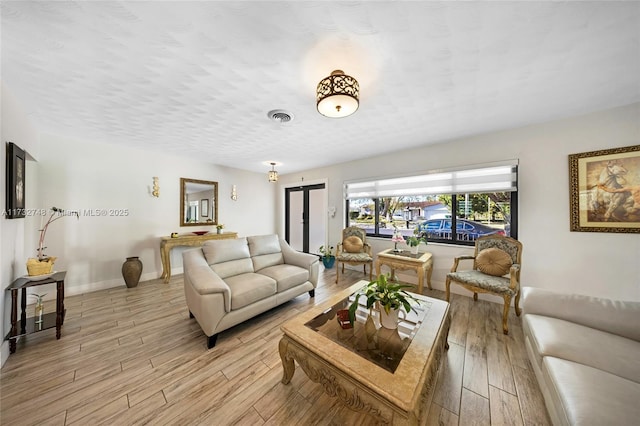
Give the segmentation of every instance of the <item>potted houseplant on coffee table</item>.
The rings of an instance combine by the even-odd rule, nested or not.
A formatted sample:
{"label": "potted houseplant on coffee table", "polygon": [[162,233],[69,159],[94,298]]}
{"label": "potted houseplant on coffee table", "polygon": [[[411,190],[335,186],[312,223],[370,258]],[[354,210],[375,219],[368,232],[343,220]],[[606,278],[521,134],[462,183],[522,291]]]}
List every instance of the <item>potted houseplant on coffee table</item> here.
{"label": "potted houseplant on coffee table", "polygon": [[327,248],[323,245],[319,247],[319,251],[322,255],[322,261],[325,268],[330,269],[334,266],[335,260],[335,256],[333,255],[333,251],[334,247],[332,246],[331,246]]}
{"label": "potted houseplant on coffee table", "polygon": [[389,281],[387,275],[382,274],[372,281],[358,293],[349,308],[349,317],[352,324],[355,320],[355,314],[358,307],[358,302],[361,296],[366,297],[366,308],[371,309],[377,304],[380,311],[381,325],[386,328],[393,329],[397,328],[399,311],[402,309],[408,314],[413,309],[410,302],[413,301],[419,304],[419,300],[410,295],[405,289],[411,286]]}

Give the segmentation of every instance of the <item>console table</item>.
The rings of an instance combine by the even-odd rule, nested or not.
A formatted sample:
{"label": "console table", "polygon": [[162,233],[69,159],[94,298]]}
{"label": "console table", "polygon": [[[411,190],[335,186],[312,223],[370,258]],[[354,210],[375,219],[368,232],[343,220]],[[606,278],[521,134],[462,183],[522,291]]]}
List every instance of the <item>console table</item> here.
{"label": "console table", "polygon": [[169,282],[171,276],[170,253],[171,249],[178,246],[202,246],[203,243],[208,240],[227,239],[233,239],[237,238],[237,233],[233,232],[226,232],[221,234],[213,233],[208,233],[203,235],[187,234],[180,235],[177,237],[162,237],[160,247],[161,259],[163,270],[161,278],[163,278],[165,283]]}
{"label": "console table", "polygon": [[387,249],[377,254],[376,269],[376,273],[379,277],[382,265],[387,265],[391,270],[391,279],[395,279],[395,270],[404,270],[411,269],[416,271],[418,278],[417,292],[421,294],[423,290],[423,282],[426,274],[427,287],[432,290],[431,283],[431,277],[433,266],[432,254],[428,252],[414,254],[409,251],[394,252],[394,249]]}
{"label": "console table", "polygon": [[[5,339],[9,339],[10,353],[16,352],[16,342],[18,337],[51,328],[56,326],[56,338],[60,340],[61,334],[61,327],[63,324],[66,311],[64,307],[64,280],[66,276],[66,271],[59,271],[46,278],[38,279],[31,277],[22,277],[17,279],[7,288],[11,293],[11,330]],[[56,307],[56,312],[52,313],[42,314],[42,323],[36,324],[37,318],[27,318],[26,313],[27,298],[26,291],[28,287],[38,286],[55,283],[57,288]],[[18,331],[17,308],[18,290],[21,290],[21,308],[20,331]]]}

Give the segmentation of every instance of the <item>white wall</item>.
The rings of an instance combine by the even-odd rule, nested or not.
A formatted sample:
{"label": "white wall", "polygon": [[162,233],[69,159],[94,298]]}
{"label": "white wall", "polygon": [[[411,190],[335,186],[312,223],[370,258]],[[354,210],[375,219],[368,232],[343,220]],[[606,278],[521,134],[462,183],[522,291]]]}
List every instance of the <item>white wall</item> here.
{"label": "white wall", "polygon": [[[160,237],[169,236],[172,232],[187,233],[198,230],[216,231],[213,226],[180,227],[180,177],[215,181],[219,182],[218,205],[219,222],[225,224],[225,231],[236,232],[241,236],[275,233],[275,187],[267,182],[266,173],[254,173],[149,151],[88,141],[79,141],[48,135],[40,135],[39,162],[28,162],[27,191],[37,188],[36,197],[27,198],[28,208],[47,209],[54,206],[68,210],[79,210],[80,218],[66,217],[51,224],[46,236],[47,254],[59,257],[54,266],[55,270],[66,270],[65,291],[66,296],[117,286],[125,286],[120,269],[127,256],[139,256],[143,264],[142,281],[157,278],[161,275]],[[40,223],[39,218],[2,220],[2,278],[4,287],[26,272],[25,260],[35,254]],[[187,248],[175,248],[171,254],[172,274],[182,273],[182,252]],[[3,300],[4,312],[1,312],[3,337],[9,330],[9,305]],[[154,175],[159,178],[160,195],[157,199],[150,194]],[[46,299],[55,298],[54,285],[39,287],[39,291],[48,293]],[[234,201],[230,198],[232,185],[237,185],[238,199]],[[6,359],[7,345],[3,344],[3,364]],[[18,141],[23,138],[5,138],[3,125],[3,139]],[[95,215],[100,210],[107,210],[107,215]]]}
{"label": "white wall", "polygon": [[[25,232],[34,235],[32,231],[26,231],[25,223],[32,223],[35,218],[17,219],[9,219],[3,214],[0,220],[0,277],[3,291],[0,292],[0,329],[3,338],[8,332],[10,323],[10,298],[5,298],[7,292],[3,290],[12,283],[14,279],[24,274],[23,269],[26,258],[25,243]],[[0,200],[3,211],[6,207],[5,203],[6,191],[6,142],[13,142],[28,153],[31,159],[38,157],[39,145],[38,136],[27,115],[9,91],[0,82],[1,114],[1,134],[3,143],[0,149],[1,155],[2,173],[0,173]],[[25,185],[26,183],[25,204],[27,208],[33,207],[37,197],[37,188],[32,184],[36,175],[33,161],[27,161],[26,166]],[[8,343],[4,341],[0,347],[0,359],[3,364],[8,356]]]}
{"label": "white wall", "polygon": [[[569,203],[568,154],[640,144],[640,103],[628,106],[568,119],[504,131],[462,138],[444,143],[385,155],[289,175],[281,175],[281,184],[327,178],[329,183],[329,206],[337,207],[336,217],[328,219],[331,245],[338,243],[345,221],[342,185],[344,181],[372,177],[389,176],[517,158],[519,162],[519,213],[518,238],[523,244],[522,285],[621,299],[640,301],[640,234],[569,232]],[[444,289],[445,276],[452,266],[454,256],[473,253],[471,248],[431,244],[427,247],[434,255],[433,283],[435,288]],[[375,253],[391,246],[389,240],[371,239]],[[460,286],[452,286],[452,291],[467,294]],[[278,217],[283,214],[282,202],[278,202]],[[415,276],[406,275],[407,281],[415,280]]]}
{"label": "white wall", "polygon": [[[66,291],[68,295],[124,284],[120,269],[127,256],[139,256],[144,266],[141,281],[158,278],[162,270],[159,250],[161,236],[168,236],[172,232],[187,233],[198,230],[215,230],[213,226],[179,227],[181,177],[219,182],[219,222],[225,224],[225,230],[236,232],[241,236],[270,233],[274,232],[274,190],[263,174],[253,173],[159,153],[108,144],[75,141],[43,134],[39,167],[40,205],[44,208],[53,206],[80,211],[79,221],[72,217],[64,218],[51,225],[47,234],[48,254],[59,256],[54,268],[58,270],[67,270]],[[181,253],[183,249],[173,249],[171,257],[172,274],[181,273]],[[155,175],[159,178],[160,197],[151,196],[152,179]],[[239,195],[237,202],[230,199],[231,185],[236,184]],[[255,218],[256,206],[260,206],[260,221]]]}

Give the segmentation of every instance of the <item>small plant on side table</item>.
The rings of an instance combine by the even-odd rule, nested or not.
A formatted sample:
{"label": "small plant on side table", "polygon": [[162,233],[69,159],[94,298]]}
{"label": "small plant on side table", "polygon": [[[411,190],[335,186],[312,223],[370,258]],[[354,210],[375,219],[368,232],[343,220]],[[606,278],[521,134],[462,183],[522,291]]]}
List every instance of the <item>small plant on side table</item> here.
{"label": "small plant on side table", "polygon": [[427,244],[427,240],[426,239],[423,235],[418,229],[419,228],[415,228],[413,232],[413,235],[407,238],[406,241],[407,245],[408,245],[415,248],[415,252],[417,255],[419,243],[420,244],[421,243]]}

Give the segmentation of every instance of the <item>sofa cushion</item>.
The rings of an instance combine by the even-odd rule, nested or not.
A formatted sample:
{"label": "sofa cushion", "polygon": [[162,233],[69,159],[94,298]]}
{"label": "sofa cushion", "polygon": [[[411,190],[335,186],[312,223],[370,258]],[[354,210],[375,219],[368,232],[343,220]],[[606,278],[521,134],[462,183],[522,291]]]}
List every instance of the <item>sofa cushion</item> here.
{"label": "sofa cushion", "polygon": [[257,256],[252,257],[254,272],[262,272],[263,269],[269,267],[276,265],[284,264],[284,258],[282,253],[274,253],[270,254]]}
{"label": "sofa cushion", "polygon": [[564,294],[539,288],[524,287],[522,292],[523,298],[522,302],[524,314],[537,314],[562,319],[580,324],[635,340],[640,342],[640,301],[622,301],[576,294]]}
{"label": "sofa cushion", "polygon": [[239,259],[210,265],[211,269],[218,274],[221,278],[225,279],[231,276],[248,273],[254,272],[252,258],[246,258],[244,259]]}
{"label": "sofa cushion", "polygon": [[551,356],[587,365],[636,382],[640,384],[640,364],[637,360],[640,353],[640,342],[574,323],[550,317],[529,314],[524,317],[523,325],[531,339],[531,344],[540,364],[542,357]]}
{"label": "sofa cushion", "polygon": [[297,286],[306,282],[309,278],[309,270],[301,268],[297,266],[286,264],[271,266],[260,270],[258,273],[266,275],[277,281],[277,291],[281,292]]}
{"label": "sofa cushion", "polygon": [[257,256],[276,253],[280,253],[281,249],[278,236],[274,234],[271,235],[253,236],[248,237],[247,239],[251,256]]}
{"label": "sofa cushion", "polygon": [[252,258],[254,271],[257,272],[267,267],[284,263],[284,258],[281,249],[279,238],[277,235],[266,235],[260,236],[248,237],[249,248]]}
{"label": "sofa cushion", "polygon": [[508,273],[512,264],[512,260],[510,255],[504,251],[496,248],[487,248],[479,252],[476,258],[476,263],[477,269],[486,274],[494,276],[502,276]]}
{"label": "sofa cushion", "polygon": [[548,383],[555,405],[559,408],[563,423],[575,425],[628,425],[637,424],[640,417],[640,384],[607,372],[588,366],[558,358],[546,356],[543,362],[545,379]]}
{"label": "sofa cushion", "polygon": [[207,263],[211,265],[234,260],[246,258],[250,258],[250,253],[248,243],[246,238],[236,238],[238,239],[210,240],[205,242],[202,247]]}
{"label": "sofa cushion", "polygon": [[247,273],[228,277],[225,281],[229,287],[231,292],[231,310],[238,309],[273,295],[276,294],[277,285],[275,280],[265,275],[253,273]]}

